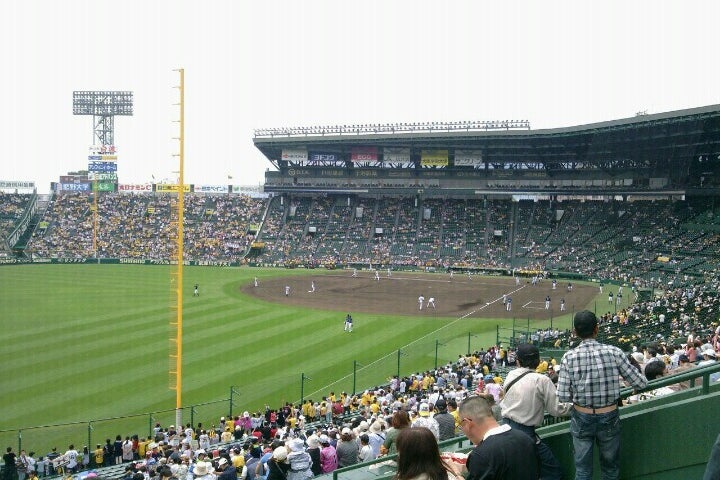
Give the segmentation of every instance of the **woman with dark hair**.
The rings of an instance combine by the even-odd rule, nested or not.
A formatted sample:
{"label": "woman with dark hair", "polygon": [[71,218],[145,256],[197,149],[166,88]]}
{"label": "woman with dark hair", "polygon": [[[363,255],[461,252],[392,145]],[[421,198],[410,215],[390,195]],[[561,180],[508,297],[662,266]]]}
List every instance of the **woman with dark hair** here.
{"label": "woman with dark hair", "polygon": [[430,430],[425,427],[401,429],[396,440],[396,444],[398,456],[397,461],[398,466],[395,480],[452,480],[456,478],[454,474],[442,460],[436,438]]}
{"label": "woman with dark hair", "polygon": [[409,427],[411,423],[408,412],[404,410],[399,410],[393,414],[391,422],[392,428],[387,430],[385,440],[380,448],[381,455],[395,454],[397,450],[395,445],[395,441],[400,431],[401,430]]}

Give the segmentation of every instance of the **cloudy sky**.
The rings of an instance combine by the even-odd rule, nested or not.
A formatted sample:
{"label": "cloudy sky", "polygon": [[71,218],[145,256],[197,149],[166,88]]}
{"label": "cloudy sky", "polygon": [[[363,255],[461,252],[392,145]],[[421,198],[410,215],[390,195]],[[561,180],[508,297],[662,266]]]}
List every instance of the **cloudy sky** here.
{"label": "cloudy sky", "polygon": [[192,184],[225,184],[258,185],[270,164],[252,144],[253,129],[267,127],[466,120],[529,119],[534,130],[630,117],[641,111],[655,113],[720,103],[720,64],[717,60],[720,1],[524,1],[502,2],[469,1],[221,0],[191,1],[177,0],[7,0],[0,3],[0,91],[2,106],[0,137],[0,180],[33,180],[44,193],[60,174],[87,167],[88,146],[93,142],[92,117],[72,116],[73,90],[133,90],[135,116],[115,118],[115,140],[118,150],[118,173],[121,184],[176,177],[177,129],[177,68],[185,68],[185,180]]}

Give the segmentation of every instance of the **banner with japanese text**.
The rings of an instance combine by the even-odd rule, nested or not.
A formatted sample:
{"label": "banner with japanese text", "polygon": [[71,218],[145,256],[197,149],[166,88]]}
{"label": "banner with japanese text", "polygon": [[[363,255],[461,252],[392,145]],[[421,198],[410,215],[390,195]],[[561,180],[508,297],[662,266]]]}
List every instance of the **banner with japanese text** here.
{"label": "banner with japanese text", "polygon": [[448,150],[421,150],[421,166],[447,166],[449,162]]}

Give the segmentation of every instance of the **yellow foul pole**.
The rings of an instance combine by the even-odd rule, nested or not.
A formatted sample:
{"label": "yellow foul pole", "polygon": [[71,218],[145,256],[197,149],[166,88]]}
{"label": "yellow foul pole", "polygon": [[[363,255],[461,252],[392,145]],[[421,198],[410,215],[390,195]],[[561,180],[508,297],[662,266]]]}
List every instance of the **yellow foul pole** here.
{"label": "yellow foul pole", "polygon": [[183,268],[184,246],[184,190],[185,186],[184,177],[184,69],[179,69],[180,78],[179,91],[179,155],[179,167],[177,213],[177,230],[176,249],[177,255],[176,290],[177,306],[176,331],[175,377],[176,405],[176,422],[177,428],[182,428],[182,367],[183,303]]}

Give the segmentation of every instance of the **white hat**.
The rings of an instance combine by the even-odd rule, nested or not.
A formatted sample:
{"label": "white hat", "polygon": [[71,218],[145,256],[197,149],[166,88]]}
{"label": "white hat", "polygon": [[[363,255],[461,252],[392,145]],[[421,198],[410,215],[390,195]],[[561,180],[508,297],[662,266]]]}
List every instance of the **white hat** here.
{"label": "white hat", "polygon": [[704,351],[703,350],[703,355],[709,356],[715,358],[717,358],[717,355],[714,349],[711,348]]}
{"label": "white hat", "polygon": [[194,467],[193,471],[193,475],[196,477],[199,476],[203,476],[208,474],[208,468],[209,466],[207,462],[197,462]]}
{"label": "white hat", "polygon": [[224,465],[228,463],[228,460],[224,457],[223,457],[218,460],[218,466],[220,466]]}
{"label": "white hat", "polygon": [[352,435],[352,430],[350,428],[346,427],[344,427],[341,432],[342,435]]}
{"label": "white hat", "polygon": [[284,446],[280,446],[275,449],[272,454],[272,458],[279,462],[284,462],[287,458],[287,450]]}
{"label": "white hat", "polygon": [[202,454],[205,455],[206,453],[207,452],[203,449],[199,449],[195,452],[197,456],[198,455]]}
{"label": "white hat", "polygon": [[287,442],[286,444],[290,449],[291,451],[296,452],[300,452],[304,450],[304,443],[302,439],[298,438],[293,438],[293,439]]}

